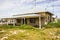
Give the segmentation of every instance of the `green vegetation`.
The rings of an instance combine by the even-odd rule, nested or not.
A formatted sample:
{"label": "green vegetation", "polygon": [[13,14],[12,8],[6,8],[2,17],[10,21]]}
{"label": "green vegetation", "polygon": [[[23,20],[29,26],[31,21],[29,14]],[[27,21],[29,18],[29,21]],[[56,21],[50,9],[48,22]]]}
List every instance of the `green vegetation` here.
{"label": "green vegetation", "polygon": [[24,25],[26,24],[22,25],[21,24],[20,29],[33,29],[36,28],[30,25]]}
{"label": "green vegetation", "polygon": [[50,23],[47,25],[45,25],[45,28],[39,29],[34,27],[30,25],[26,25],[16,26],[12,26],[8,25],[10,26],[4,25],[0,25],[0,40],[60,40],[60,22],[56,23]]}
{"label": "green vegetation", "polygon": [[56,23],[54,23],[52,22],[47,25],[44,25],[45,28],[60,28],[60,21]]}
{"label": "green vegetation", "polygon": [[60,40],[60,28],[49,28],[47,29],[9,29],[1,30],[0,33],[0,40],[2,39],[7,40]]}

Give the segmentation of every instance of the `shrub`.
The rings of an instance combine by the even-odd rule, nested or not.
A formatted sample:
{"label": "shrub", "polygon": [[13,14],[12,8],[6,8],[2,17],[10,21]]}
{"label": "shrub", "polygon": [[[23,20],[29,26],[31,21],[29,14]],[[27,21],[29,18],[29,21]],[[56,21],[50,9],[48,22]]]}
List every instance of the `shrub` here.
{"label": "shrub", "polygon": [[1,30],[2,28],[5,29],[11,28],[15,28],[15,26],[9,25],[0,25]]}
{"label": "shrub", "polygon": [[18,28],[27,29],[33,29],[36,28],[30,25],[24,25],[26,24],[22,25]]}
{"label": "shrub", "polygon": [[32,29],[36,28],[30,25],[24,25],[26,24],[19,26],[7,25],[0,25],[0,31],[2,29],[6,29],[15,28],[26,29]]}
{"label": "shrub", "polygon": [[48,28],[52,28],[56,27],[56,28],[60,27],[60,22],[54,23],[52,22],[47,25],[44,25],[44,27]]}

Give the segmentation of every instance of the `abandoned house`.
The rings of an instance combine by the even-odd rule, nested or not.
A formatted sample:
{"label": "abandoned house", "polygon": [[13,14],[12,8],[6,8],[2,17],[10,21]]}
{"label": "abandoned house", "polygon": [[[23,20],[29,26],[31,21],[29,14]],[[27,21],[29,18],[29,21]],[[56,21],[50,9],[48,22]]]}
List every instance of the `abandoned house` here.
{"label": "abandoned house", "polygon": [[49,23],[53,21],[53,16],[52,18],[53,14],[49,12],[37,12],[35,13],[30,13],[22,14],[14,15],[10,18],[2,18],[0,21],[1,26],[2,25],[5,24],[10,25],[11,24],[15,26],[16,25],[21,25],[25,24],[30,25],[41,28],[43,25],[47,25]]}

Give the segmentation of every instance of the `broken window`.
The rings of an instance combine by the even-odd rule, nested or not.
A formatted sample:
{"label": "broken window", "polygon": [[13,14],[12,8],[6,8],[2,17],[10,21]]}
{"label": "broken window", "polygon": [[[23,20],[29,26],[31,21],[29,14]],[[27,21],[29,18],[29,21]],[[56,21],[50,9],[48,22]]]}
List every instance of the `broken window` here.
{"label": "broken window", "polygon": [[36,18],[30,18],[30,23],[36,23]]}

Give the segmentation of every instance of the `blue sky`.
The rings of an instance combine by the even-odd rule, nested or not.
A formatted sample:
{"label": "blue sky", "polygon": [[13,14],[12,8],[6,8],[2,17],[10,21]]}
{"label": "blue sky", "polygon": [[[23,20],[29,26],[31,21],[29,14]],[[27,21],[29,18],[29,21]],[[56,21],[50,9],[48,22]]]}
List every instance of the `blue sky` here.
{"label": "blue sky", "polygon": [[[44,11],[48,11],[58,16],[59,19],[60,17],[60,0],[36,0],[36,7],[35,4],[35,0],[0,0],[0,18],[5,17],[9,17],[16,14],[22,14],[31,12],[35,12]],[[54,10],[53,11],[53,9],[54,9]]]}

